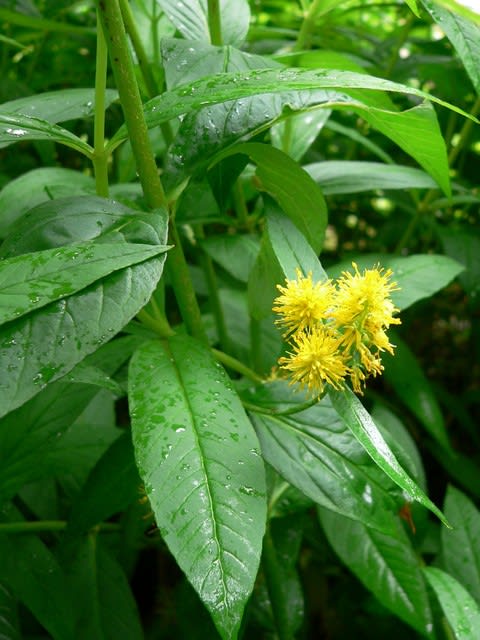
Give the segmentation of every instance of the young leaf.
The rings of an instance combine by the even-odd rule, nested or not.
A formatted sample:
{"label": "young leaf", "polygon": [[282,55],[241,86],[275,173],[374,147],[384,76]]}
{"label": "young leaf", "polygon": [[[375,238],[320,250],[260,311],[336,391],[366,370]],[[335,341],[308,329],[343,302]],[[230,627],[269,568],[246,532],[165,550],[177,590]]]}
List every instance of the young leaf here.
{"label": "young leaf", "polygon": [[454,578],[440,569],[433,567],[425,567],[423,570],[428,581],[434,590],[439,600],[446,617],[452,628],[457,640],[477,640],[480,627],[480,608],[463,586]]}
{"label": "young leaf", "polygon": [[480,605],[480,513],[470,499],[460,491],[449,485],[444,505],[445,515],[452,524],[452,530],[442,529],[441,533],[442,549],[442,557],[446,570],[463,585]]}
{"label": "young leaf", "polygon": [[129,393],[136,460],[159,528],[172,553],[210,612],[218,630],[225,639],[236,638],[245,605],[252,590],[259,562],[266,515],[266,505],[264,469],[254,431],[224,371],[214,360],[208,348],[186,336],[177,336],[164,342],[149,342],[142,346],[133,357],[130,366]]}
{"label": "young leaf", "polygon": [[342,561],[375,596],[383,605],[426,637],[433,638],[433,621],[425,581],[422,573],[419,559],[399,519],[395,520],[395,529],[389,536],[320,507],[318,509],[319,518],[330,544]]}
{"label": "young leaf", "polygon": [[407,474],[400,465],[369,414],[351,390],[341,391],[331,390],[329,394],[332,405],[360,443],[378,466],[401,488],[413,499],[432,511],[445,525],[450,526],[446,518],[441,512],[431,501],[420,488]]}

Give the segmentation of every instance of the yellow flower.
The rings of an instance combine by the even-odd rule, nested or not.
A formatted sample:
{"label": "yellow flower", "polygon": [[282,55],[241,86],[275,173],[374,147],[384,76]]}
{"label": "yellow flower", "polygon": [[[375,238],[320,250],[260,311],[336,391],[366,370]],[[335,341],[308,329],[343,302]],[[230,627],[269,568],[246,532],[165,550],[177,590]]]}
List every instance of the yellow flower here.
{"label": "yellow flower", "polygon": [[341,350],[338,336],[330,332],[323,324],[309,330],[298,332],[292,336],[292,345],[293,351],[289,353],[289,357],[282,357],[279,361],[281,368],[289,372],[291,379],[290,384],[298,383],[302,389],[306,387],[313,396],[318,396],[323,393],[325,384],[329,384],[336,389],[344,389],[344,381],[349,372],[344,356]]}
{"label": "yellow flower", "polygon": [[305,278],[300,269],[296,269],[297,279],[293,280],[286,280],[286,286],[276,285],[281,294],[274,301],[273,311],[282,317],[275,322],[286,328],[284,335],[286,336],[297,331],[302,331],[313,327],[324,318],[332,303],[335,290],[330,280],[320,283],[313,283],[311,271]]}
{"label": "yellow flower", "polygon": [[390,282],[392,271],[377,267],[365,269],[361,275],[356,264],[352,263],[355,273],[343,272],[337,283],[338,289],[335,299],[335,306],[331,310],[330,315],[336,328],[343,333],[343,346],[348,350],[354,347],[359,348],[362,343],[381,351],[385,350],[392,351],[392,347],[384,330],[392,324],[400,324],[400,320],[392,315],[398,312],[390,297],[391,292],[398,289],[396,282]]}

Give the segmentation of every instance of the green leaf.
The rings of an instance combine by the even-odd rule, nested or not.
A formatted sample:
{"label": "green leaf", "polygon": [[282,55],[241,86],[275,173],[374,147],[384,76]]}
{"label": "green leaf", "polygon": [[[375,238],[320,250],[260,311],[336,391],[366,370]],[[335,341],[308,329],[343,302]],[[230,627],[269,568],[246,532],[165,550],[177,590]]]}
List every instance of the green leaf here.
{"label": "green leaf", "polygon": [[447,520],[441,512],[402,468],[367,411],[352,391],[347,389],[343,391],[330,390],[329,394],[332,405],[356,438],[378,466],[402,489],[409,495],[410,499],[415,500],[434,513],[445,525],[450,526]]}
{"label": "green leaf", "polygon": [[[96,350],[121,330],[146,303],[152,294],[162,274],[165,254],[109,275],[75,294],[46,306],[0,328],[0,415],[4,415],[19,406],[42,390],[47,384],[63,376],[87,355]],[[140,214],[106,200],[85,198],[71,202],[67,213],[58,202],[40,205],[35,212],[34,223],[28,215],[19,223],[16,234],[7,239],[2,247],[3,254],[9,256],[47,246],[60,246],[71,239],[97,238],[105,232],[120,242],[128,241],[164,245],[166,237],[166,215],[160,213]],[[89,219],[85,220],[85,207],[91,200],[103,202],[103,210],[97,217],[91,209]],[[75,210],[80,214],[76,219]],[[42,214],[38,215],[41,206]]]}
{"label": "green leaf", "polygon": [[[399,285],[399,290],[392,292],[391,297],[394,303],[400,310],[404,310],[419,300],[430,297],[450,283],[455,277],[462,273],[463,269],[461,264],[457,260],[441,255],[422,254],[407,256],[393,256],[389,254],[362,254],[352,258],[361,270],[373,267],[377,264],[385,268],[391,268],[393,272],[392,279]],[[351,270],[351,260],[336,264],[328,270],[329,276],[333,278],[339,277],[344,270]]]}
{"label": "green leaf", "polygon": [[480,605],[480,513],[470,499],[460,491],[449,485],[445,499],[444,508],[445,515],[452,524],[452,530],[442,529],[441,533],[442,549],[442,558],[446,570],[463,585]]}
{"label": "green leaf", "polygon": [[435,0],[435,9],[439,5],[452,12],[464,18],[469,20],[478,25],[480,25],[480,12],[475,4],[475,0]]}
{"label": "green leaf", "polygon": [[[17,114],[41,119],[54,124],[75,119],[93,117],[95,113],[95,94],[94,89],[75,88],[65,89],[39,94],[6,102],[0,105],[0,114]],[[117,90],[107,89],[105,93],[105,108],[108,108],[118,97]]]}
{"label": "green leaf", "polygon": [[420,0],[430,14],[432,18],[441,28],[453,45],[459,56],[476,90],[477,94],[480,94],[480,28],[469,20],[449,11],[438,3],[431,0]]}
{"label": "green leaf", "polygon": [[0,261],[0,325],[80,291],[89,285],[119,270],[145,261],[167,251],[167,246],[152,246],[141,244],[98,244],[93,241],[71,244],[66,247],[45,250],[23,255]]}
{"label": "green leaf", "polygon": [[273,300],[278,295],[277,284],[284,284],[285,279],[295,279],[298,267],[305,275],[312,271],[313,280],[325,280],[326,276],[316,254],[304,236],[299,230],[286,216],[282,214],[271,200],[265,200],[266,228],[263,235],[259,254],[250,274],[248,285],[248,295],[249,307],[252,317],[258,320],[271,315]]}
{"label": "green leaf", "polygon": [[391,532],[398,508],[392,496],[392,485],[383,475],[358,443],[327,398],[308,409],[287,415],[282,415],[281,411],[290,410],[305,401],[304,395],[289,389],[284,381],[263,386],[246,395],[253,423],[260,441],[264,458],[287,481],[317,503],[350,518],[363,522],[385,532]]}
{"label": "green leaf", "polygon": [[462,285],[473,301],[477,303],[480,292],[480,233],[476,227],[472,227],[467,230],[463,228],[449,225],[448,230],[439,229],[440,237],[445,251],[449,256],[465,266],[463,273],[460,273],[459,279]]}
{"label": "green leaf", "polygon": [[322,193],[314,181],[302,167],[283,152],[269,145],[257,143],[246,143],[237,145],[230,151],[224,152],[218,159],[237,153],[248,155],[251,160],[257,164],[257,176],[260,181],[260,190],[265,191],[275,198],[284,212],[294,223],[307,239],[315,252],[319,253],[323,245],[325,231],[328,220],[326,204]]}
{"label": "green leaf", "polygon": [[[431,104],[424,103],[404,112],[392,111],[379,107],[374,95],[369,99],[370,92],[361,92],[361,99],[351,98],[343,92],[360,89],[368,89],[380,91],[395,91],[433,101],[471,118],[458,108],[417,89],[364,74],[334,70],[324,70],[283,69],[277,70],[263,69],[240,73],[226,73],[204,78],[187,86],[182,86],[153,99],[145,105],[145,114],[148,126],[152,127],[190,111],[211,105],[266,94],[284,93],[273,112],[270,100],[268,110],[262,105],[263,115],[259,114],[246,128],[235,125],[237,132],[236,138],[259,131],[274,123],[285,108],[302,111],[314,108],[339,108],[353,110],[397,143],[429,172],[449,196],[450,192],[447,160],[444,142]],[[112,150],[126,137],[126,128],[122,127],[108,144]],[[342,90],[341,94],[328,92],[328,89]]]}
{"label": "green leaf", "polygon": [[[35,536],[27,535],[0,535],[0,574],[5,582],[15,595],[33,614],[55,640],[74,640],[73,623],[73,607],[65,576],[55,557],[43,542]],[[21,520],[20,516],[14,520]]]}
{"label": "green leaf", "polygon": [[70,533],[74,535],[82,534],[99,523],[109,518],[114,514],[123,510],[140,496],[139,491],[140,481],[135,463],[130,433],[126,432],[116,440],[112,444],[102,456],[90,473],[86,483],[72,505],[68,526]]}
{"label": "green leaf", "polygon": [[311,112],[296,114],[284,121],[279,122],[272,127],[270,132],[272,145],[285,152],[294,160],[299,161],[309,149],[323,128],[330,116],[331,112],[327,109],[316,112]]}
{"label": "green leaf", "polygon": [[65,561],[66,569],[75,602],[75,638],[89,638],[89,640],[117,640],[124,638],[139,640],[144,638],[136,603],[124,572],[116,559],[104,547],[95,535],[91,534],[83,539],[79,545],[76,540],[76,546]]}
{"label": "green leaf", "polygon": [[[49,385],[37,395],[19,408],[0,419],[0,505],[12,497],[26,484],[40,479],[46,476],[52,476],[54,471],[53,456],[62,443],[67,431],[98,393],[98,388],[89,384],[79,384],[67,383],[62,380]],[[106,344],[81,364],[88,362],[93,366],[101,367],[106,374],[113,374],[142,341],[132,336],[127,336]]]}
{"label": "green leaf", "polygon": [[357,161],[327,161],[310,164],[304,166],[305,171],[319,184],[324,194],[329,195],[349,193],[356,193],[380,189],[410,189],[414,188],[431,189],[436,187],[435,183],[429,175],[418,169],[411,167],[373,162]]}
{"label": "green leaf", "polygon": [[440,569],[432,567],[425,567],[423,570],[428,581],[434,590],[439,600],[446,617],[452,628],[457,640],[476,640],[478,637],[478,631],[480,628],[480,608],[463,586],[454,578]]}
{"label": "green leaf", "polygon": [[83,195],[88,192],[95,194],[95,183],[93,178],[77,171],[58,167],[42,167],[28,172],[7,183],[0,192],[0,236],[5,238],[15,221],[30,209],[53,198],[68,196]]}
{"label": "green leaf", "polygon": [[[179,2],[175,0],[157,0],[159,4],[173,23],[185,38],[205,42],[210,42],[210,34],[208,24],[208,15],[207,0],[189,0],[189,2]],[[250,9],[247,0],[219,0],[222,41],[226,44],[239,45],[243,44],[249,28],[250,16]]]}
{"label": "green leaf", "polygon": [[13,596],[3,583],[0,583],[0,638],[3,640],[22,640],[19,625],[17,606],[17,602]]}
{"label": "green leaf", "polygon": [[431,388],[428,380],[416,358],[406,343],[395,333],[391,331],[391,339],[396,346],[394,355],[385,354],[381,357],[385,368],[384,374],[385,378],[405,405],[409,408],[437,442],[449,452],[451,449],[442,412],[435,395]]}
{"label": "green leaf", "polygon": [[257,236],[250,234],[225,235],[211,236],[201,241],[201,246],[210,256],[214,260],[235,278],[242,282],[247,282],[252,268],[259,251],[259,244]]}
{"label": "green leaf", "polygon": [[387,608],[426,637],[433,637],[433,621],[425,582],[421,569],[420,561],[400,521],[395,520],[395,531],[388,535],[367,527],[359,522],[355,522],[323,508],[318,508],[319,518],[330,544],[342,561],[375,596]]}
{"label": "green leaf", "polygon": [[46,120],[29,116],[4,113],[0,113],[0,148],[14,143],[29,140],[47,140],[65,145],[91,158],[93,151],[92,147],[74,134],[63,128],[51,123]]}
{"label": "green leaf", "polygon": [[130,368],[129,393],[136,460],[159,528],[172,553],[205,604],[223,638],[236,638],[244,609],[253,587],[259,562],[266,515],[265,481],[263,463],[259,455],[257,438],[240,402],[223,370],[214,360],[208,348],[186,336],[177,336],[164,342],[150,342],[141,347],[132,359]]}

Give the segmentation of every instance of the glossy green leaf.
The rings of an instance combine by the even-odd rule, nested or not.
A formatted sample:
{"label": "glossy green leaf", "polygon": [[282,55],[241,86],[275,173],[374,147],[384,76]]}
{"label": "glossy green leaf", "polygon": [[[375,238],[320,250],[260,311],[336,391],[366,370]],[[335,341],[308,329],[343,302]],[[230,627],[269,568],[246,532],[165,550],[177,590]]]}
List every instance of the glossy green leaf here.
{"label": "glossy green leaf", "polygon": [[[208,15],[207,0],[190,0],[186,2],[179,2],[175,0],[157,0],[159,4],[172,22],[186,39],[210,42],[210,34],[208,24]],[[247,0],[219,0],[222,42],[226,44],[241,45],[245,39],[249,27],[250,17],[250,8]]]}
{"label": "glossy green leaf", "polygon": [[[19,408],[0,419],[0,505],[7,501],[26,484],[54,474],[53,456],[62,443],[69,428],[82,414],[89,404],[98,393],[98,388],[89,383],[85,384],[66,382],[62,380],[48,386],[36,396]],[[131,336],[126,336],[106,344],[80,364],[88,363],[101,369],[107,374],[113,374],[143,340]]]}
{"label": "glossy green leaf", "polygon": [[391,341],[396,345],[394,355],[386,354],[381,357],[385,368],[384,375],[386,380],[393,388],[395,392],[403,402],[412,412],[428,431],[433,438],[446,449],[450,451],[450,446],[443,415],[435,395],[432,390],[428,380],[419,363],[406,343],[395,333],[391,332]]}
{"label": "glossy green leaf", "polygon": [[326,275],[322,268],[317,256],[305,237],[293,223],[279,211],[275,204],[268,200],[265,205],[266,225],[259,254],[250,274],[248,285],[248,291],[249,307],[252,317],[259,320],[271,314],[273,300],[278,294],[277,285],[283,285],[286,278],[291,279],[296,278],[296,270],[300,269],[305,275],[312,271],[313,280],[321,280],[326,279]]}
{"label": "glossy green leaf", "polygon": [[427,173],[416,168],[404,166],[362,161],[327,161],[305,165],[304,168],[319,185],[325,195],[329,195],[349,193],[356,193],[380,189],[409,189],[414,188],[431,189],[436,187],[435,183]]}
{"label": "glossy green leaf", "polygon": [[275,199],[285,213],[305,236],[316,253],[322,249],[327,221],[327,211],[326,204],[321,191],[309,175],[293,160],[283,152],[268,145],[257,143],[245,143],[237,145],[230,151],[224,153],[221,157],[239,153],[247,155],[257,166],[256,174],[260,182],[260,190],[265,191]]}
{"label": "glossy green leaf", "polygon": [[63,128],[51,123],[46,120],[30,116],[5,113],[0,112],[0,148],[17,142],[31,140],[47,140],[65,145],[89,157],[93,152],[92,147],[74,134]]}
{"label": "glossy green leaf", "polygon": [[[220,103],[266,94],[286,93],[276,106],[269,99],[267,108],[262,104],[263,114],[253,119],[248,128],[236,126],[238,135],[252,134],[273,123],[280,115],[283,109],[298,110],[317,108],[341,108],[353,110],[361,115],[373,126],[390,137],[423,166],[441,186],[446,193],[450,192],[446,151],[434,112],[429,104],[423,103],[405,112],[392,111],[376,106],[377,101],[373,98],[373,105],[368,98],[370,92],[362,92],[362,99],[367,102],[345,95],[349,90],[368,89],[380,91],[393,91],[413,95],[439,103],[465,115],[461,110],[421,91],[393,82],[358,73],[333,70],[284,69],[276,70],[263,69],[240,73],[226,73],[208,77],[186,86],[181,86],[152,100],[145,105],[147,124],[151,127],[193,110]],[[116,147],[126,136],[126,129],[122,127],[110,142],[111,149]],[[342,93],[328,93],[330,89],[341,90]],[[233,108],[240,109],[238,102]]]}
{"label": "glossy green leaf", "polygon": [[350,520],[323,508],[318,508],[319,518],[330,544],[342,561],[376,597],[388,609],[426,637],[433,638],[433,620],[425,583],[419,558],[398,518],[395,522],[395,531],[388,535],[367,527],[361,523]]}
{"label": "glossy green leaf", "polygon": [[441,28],[455,48],[478,94],[480,94],[480,27],[465,18],[453,13],[432,0],[420,0],[430,14],[432,18]]}
{"label": "glossy green leaf", "polygon": [[252,268],[259,251],[259,244],[257,236],[250,234],[225,235],[211,236],[202,241],[201,246],[210,256],[214,260],[224,268],[229,273],[241,282],[247,282]]}
{"label": "glossy green leaf", "polygon": [[58,167],[42,167],[28,172],[7,183],[0,192],[0,236],[5,238],[15,221],[30,209],[44,202],[64,196],[84,195],[88,193],[95,194],[95,183],[93,178],[77,171]]}
{"label": "glossy green leaf", "polygon": [[41,308],[52,302],[59,300],[76,293],[93,283],[119,270],[145,261],[165,252],[168,247],[139,244],[96,244],[93,240],[62,247],[9,258],[0,262],[0,325]]}
{"label": "glossy green leaf", "polygon": [[403,469],[389,447],[369,414],[352,391],[347,389],[343,391],[330,390],[329,395],[333,406],[350,430],[374,461],[396,484],[408,494],[411,499],[417,501],[436,515],[448,526],[448,522],[441,512]]}
{"label": "glossy green leaf", "polygon": [[245,605],[251,593],[258,568],[266,514],[265,477],[256,436],[239,400],[222,368],[215,362],[208,348],[186,336],[177,336],[165,342],[150,342],[141,347],[133,357],[130,368],[129,393],[136,460],[159,528],[172,553],[205,604],[223,638],[236,638]]}
{"label": "glossy green leaf", "polygon": [[[362,254],[352,258],[361,270],[368,268],[372,268],[377,264],[385,268],[391,268],[393,272],[392,280],[396,282],[399,289],[393,292],[391,297],[394,303],[400,310],[404,310],[419,300],[430,297],[450,283],[457,275],[462,274],[463,268],[460,262],[449,257],[441,255],[425,254],[406,256],[394,256],[390,254]],[[351,261],[334,264],[328,271],[329,276],[333,278],[339,277],[343,270],[352,270]]]}
{"label": "glossy green leaf", "polygon": [[[54,640],[74,640],[73,617],[73,607],[65,576],[54,555],[38,537],[30,535],[0,535],[0,574],[2,578],[15,595],[33,614]],[[21,522],[20,514],[16,513],[19,517],[14,519]]]}
{"label": "glossy green leaf", "polygon": [[128,638],[132,640],[142,640],[144,636],[136,603],[124,572],[118,562],[95,535],[88,535],[71,552],[64,561],[75,604],[74,617],[76,638],[84,637],[94,640],[117,640],[121,638]]}
{"label": "glossy green leaf", "polygon": [[306,410],[282,416],[282,411],[291,410],[306,400],[304,394],[292,391],[284,381],[263,386],[245,396],[249,403],[249,410],[260,441],[264,458],[281,476],[315,502],[345,516],[362,522],[385,532],[391,532],[398,508],[393,498],[392,485],[383,475],[357,441],[327,398]]}
{"label": "glossy green leaf", "polygon": [[[68,373],[75,365],[110,339],[127,324],[146,303],[152,294],[162,274],[165,254],[114,273],[69,297],[50,304],[2,327],[0,331],[0,416],[8,413],[38,393],[48,384]],[[104,233],[121,242],[135,242],[164,245],[166,237],[166,216],[161,213],[139,214],[113,202],[94,198],[48,203],[37,208],[32,219],[27,214],[2,247],[4,258],[49,246],[58,247],[72,240],[100,237]],[[96,215],[89,205],[101,201],[103,209]]]}
{"label": "glossy green leaf", "polygon": [[[463,18],[467,19],[480,26],[480,12],[476,4],[476,0],[435,0],[435,9],[439,5],[450,11],[454,12]],[[431,16],[435,19],[434,15]]]}
{"label": "glossy green leaf", "polygon": [[[53,123],[63,122],[76,119],[93,117],[95,110],[95,101],[94,89],[74,88],[38,94],[6,102],[0,105],[0,114],[18,114],[41,119]],[[118,98],[118,92],[112,89],[107,89],[105,93],[105,104],[106,108]]]}
{"label": "glossy green leaf", "polygon": [[442,559],[446,570],[463,585],[480,605],[480,513],[471,500],[459,490],[449,484],[444,505],[444,511],[446,516],[452,524],[452,530],[442,529],[441,533],[442,547]]}
{"label": "glossy green leaf", "polygon": [[448,621],[455,635],[456,640],[476,640],[478,637],[478,632],[480,628],[480,608],[463,586],[454,578],[440,569],[433,567],[425,567],[423,570],[429,583],[432,587],[436,594]]}

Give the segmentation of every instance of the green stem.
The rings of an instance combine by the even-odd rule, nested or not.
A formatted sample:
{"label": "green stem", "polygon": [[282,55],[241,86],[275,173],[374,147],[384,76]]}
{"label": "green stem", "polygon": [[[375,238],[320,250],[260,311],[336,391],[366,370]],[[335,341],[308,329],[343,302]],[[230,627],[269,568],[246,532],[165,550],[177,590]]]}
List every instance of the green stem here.
{"label": "green stem", "polygon": [[218,46],[222,46],[221,18],[220,5],[219,0],[207,0],[208,12],[208,23],[211,41],[212,45]]}
{"label": "green stem", "polygon": [[165,338],[174,335],[174,331],[170,326],[168,322],[165,317],[159,316],[153,317],[143,308],[137,315],[137,319],[145,326],[152,330],[160,336],[158,337]]}
{"label": "green stem", "polygon": [[[120,6],[126,30],[130,38],[137,57],[141,73],[145,83],[149,98],[157,96],[160,92],[151,69],[144,46],[140,37],[135,23],[133,14],[128,0],[120,0]],[[173,140],[173,133],[169,122],[162,122],[160,126],[166,145],[169,146]]]}
{"label": "green stem", "polygon": [[128,46],[127,36],[118,0],[98,0],[99,15],[107,40],[111,63],[115,78],[134,156],[136,161],[139,176],[148,206],[152,209],[167,207],[167,201],[151,147],[143,111],[143,107],[135,75],[134,67]]}
{"label": "green stem", "polygon": [[315,398],[300,404],[292,406],[291,408],[283,410],[279,410],[274,408],[267,408],[258,406],[253,404],[246,401],[243,402],[245,408],[249,410],[254,412],[259,413],[266,415],[277,416],[287,416],[296,414],[308,409],[314,406],[318,403],[320,399],[319,397],[315,397]]}
{"label": "green stem", "polygon": [[[45,520],[43,521],[36,521],[24,522],[26,521],[0,523],[0,534],[29,534],[45,532],[64,531],[67,527],[67,521],[51,521]],[[100,523],[93,529],[99,532],[115,532],[121,530],[121,526],[116,523]]]}
{"label": "green stem", "polygon": [[251,363],[253,363],[253,368],[257,371],[261,371],[262,367],[262,346],[261,329],[260,322],[252,316],[250,318],[250,339],[251,359]]}
{"label": "green stem", "polygon": [[285,588],[285,574],[279,561],[268,526],[263,543],[262,563],[263,567],[276,630],[279,640],[290,640],[294,637],[288,630],[289,626],[288,611],[290,606],[286,596]]}
{"label": "green stem", "polygon": [[233,186],[233,196],[235,209],[240,226],[246,229],[250,228],[249,227],[249,218],[248,211],[242,186],[240,179],[237,179]]}
{"label": "green stem", "polygon": [[[229,342],[228,333],[222,306],[220,301],[217,280],[213,262],[209,255],[200,247],[200,263],[206,280],[209,296],[211,306],[215,321],[220,346],[223,351],[228,351]],[[196,236],[201,239],[205,238],[205,234],[202,225],[195,225]]]}
{"label": "green stem", "polygon": [[109,196],[108,171],[108,152],[105,151],[105,99],[108,55],[107,47],[103,29],[98,19],[98,11],[97,14],[97,41],[96,58],[95,81],[95,104],[94,127],[94,150],[92,158],[94,169],[97,195],[105,197]]}
{"label": "green stem", "polygon": [[414,22],[415,18],[414,14],[410,12],[409,16],[406,19],[405,23],[401,29],[396,44],[393,49],[389,59],[385,73],[385,78],[390,78],[394,70],[398,60],[400,50],[405,43],[407,39]]}
{"label": "green stem", "polygon": [[312,35],[315,28],[316,15],[321,7],[322,0],[313,0],[308,10],[304,15],[303,21],[298,34],[297,41],[293,48],[296,52],[310,48]]}
{"label": "green stem", "polygon": [[174,222],[171,218],[169,224],[169,237],[174,246],[169,252],[167,264],[171,281],[173,286],[180,311],[188,332],[204,342],[208,342],[194,290],[184,253],[180,237]]}
{"label": "green stem", "polygon": [[245,377],[251,380],[257,384],[263,384],[264,380],[257,374],[252,370],[241,362],[233,357],[221,351],[212,348],[212,352],[216,359],[227,367],[239,373]]}
{"label": "green stem", "polygon": [[[463,149],[468,141],[469,140],[471,131],[474,124],[473,120],[467,119],[464,123],[460,132],[458,141],[455,147],[451,147],[448,158],[449,164],[451,167],[455,163],[460,153]],[[480,96],[478,96],[473,106],[471,111],[471,115],[476,117],[480,110]]]}

